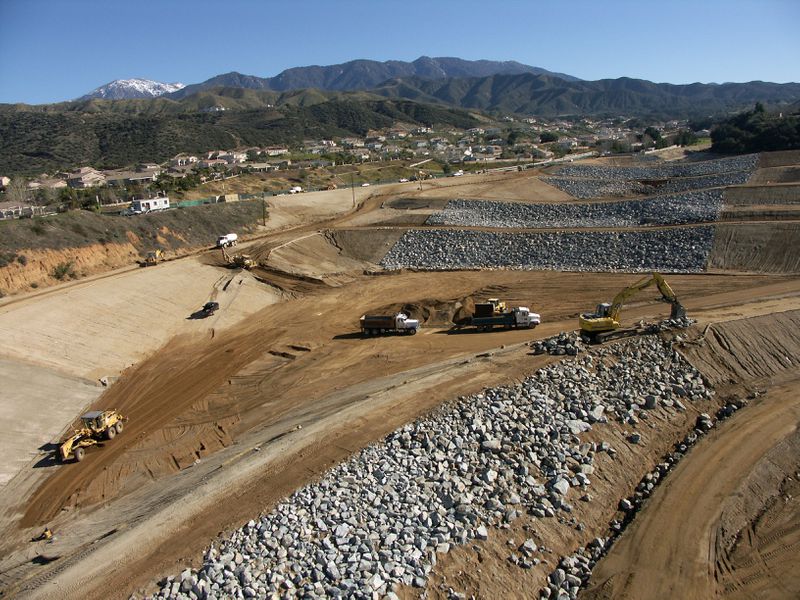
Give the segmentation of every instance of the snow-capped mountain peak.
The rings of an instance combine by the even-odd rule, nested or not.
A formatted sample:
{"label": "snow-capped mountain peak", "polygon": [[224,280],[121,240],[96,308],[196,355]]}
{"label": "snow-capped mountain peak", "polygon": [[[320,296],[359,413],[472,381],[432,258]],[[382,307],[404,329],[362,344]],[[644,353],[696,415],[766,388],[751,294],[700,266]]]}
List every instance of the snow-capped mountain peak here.
{"label": "snow-capped mountain peak", "polygon": [[176,91],[186,86],[182,83],[164,83],[146,79],[136,78],[115,80],[96,89],[78,99],[81,100],[90,99],[92,98],[111,99],[153,98]]}

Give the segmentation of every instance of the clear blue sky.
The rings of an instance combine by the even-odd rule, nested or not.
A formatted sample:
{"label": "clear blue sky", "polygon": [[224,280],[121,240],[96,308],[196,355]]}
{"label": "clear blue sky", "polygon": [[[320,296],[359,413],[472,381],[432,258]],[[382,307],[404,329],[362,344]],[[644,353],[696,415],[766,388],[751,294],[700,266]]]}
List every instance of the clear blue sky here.
{"label": "clear blue sky", "polygon": [[421,56],[454,56],[466,59],[514,60],[587,79],[614,78],[624,76],[674,83],[766,80],[775,82],[800,81],[800,0],[630,0],[474,1],[294,0],[0,0],[0,102],[44,103],[74,98],[114,79],[140,77],[169,82],[196,83],[230,70],[266,77],[293,66],[326,65],[361,58],[380,60],[413,60]]}

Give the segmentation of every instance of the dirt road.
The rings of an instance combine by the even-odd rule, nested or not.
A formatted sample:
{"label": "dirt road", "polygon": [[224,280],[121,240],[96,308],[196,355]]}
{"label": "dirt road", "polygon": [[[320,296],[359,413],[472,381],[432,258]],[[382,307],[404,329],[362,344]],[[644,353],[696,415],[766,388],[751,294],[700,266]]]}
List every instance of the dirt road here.
{"label": "dirt road", "polygon": [[[699,443],[649,500],[634,522],[595,569],[589,588],[581,597],[603,599],[679,598],[703,600],[719,595],[715,569],[721,550],[718,544],[718,533],[724,501],[733,494],[766,453],[778,443],[796,432],[800,418],[800,381],[796,381],[773,389],[756,404],[740,412]],[[772,597],[796,597],[800,590],[800,578],[795,570],[781,583],[772,586]],[[761,577],[770,577],[769,563],[764,559]],[[796,523],[791,537],[790,545],[797,545]]]}

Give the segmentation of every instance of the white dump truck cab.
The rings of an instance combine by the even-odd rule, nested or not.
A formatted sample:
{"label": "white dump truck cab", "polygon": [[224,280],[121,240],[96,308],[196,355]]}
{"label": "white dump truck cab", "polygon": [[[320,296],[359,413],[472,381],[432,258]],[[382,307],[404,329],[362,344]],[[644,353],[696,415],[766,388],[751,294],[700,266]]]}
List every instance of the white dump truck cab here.
{"label": "white dump truck cab", "polygon": [[513,310],[516,327],[534,327],[540,324],[541,321],[539,313],[531,313],[527,307],[515,307]]}
{"label": "white dump truck cab", "polygon": [[405,314],[401,312],[396,315],[395,320],[395,326],[397,330],[407,330],[411,333],[415,333],[419,327],[419,321],[415,319],[411,319]]}

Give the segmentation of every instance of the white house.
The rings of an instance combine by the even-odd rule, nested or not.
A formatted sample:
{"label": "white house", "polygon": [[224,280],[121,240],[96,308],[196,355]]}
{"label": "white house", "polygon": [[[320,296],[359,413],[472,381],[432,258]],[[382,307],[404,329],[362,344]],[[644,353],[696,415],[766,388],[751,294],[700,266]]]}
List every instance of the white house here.
{"label": "white house", "polygon": [[135,213],[143,213],[168,209],[170,206],[170,201],[168,197],[156,197],[158,198],[153,198],[133,200],[131,204],[131,210]]}

